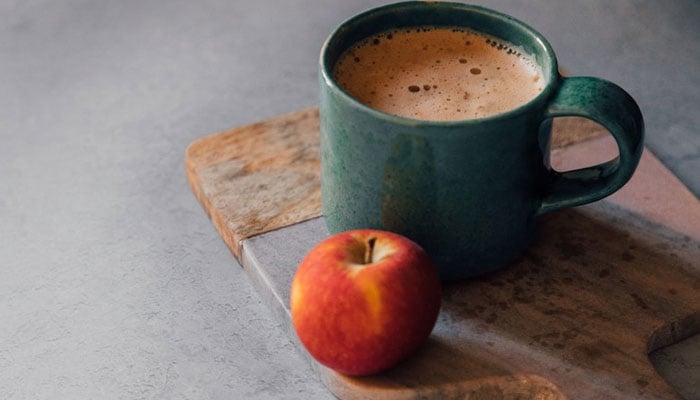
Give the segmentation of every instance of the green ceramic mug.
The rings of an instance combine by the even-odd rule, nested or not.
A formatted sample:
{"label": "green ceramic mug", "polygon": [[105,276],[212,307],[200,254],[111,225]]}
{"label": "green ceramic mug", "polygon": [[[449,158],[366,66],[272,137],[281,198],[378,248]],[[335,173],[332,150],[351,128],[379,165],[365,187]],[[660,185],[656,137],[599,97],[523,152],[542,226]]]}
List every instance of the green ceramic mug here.
{"label": "green ceramic mug", "polygon": [[[560,77],[554,52],[544,37],[525,24],[509,16],[481,7],[455,3],[418,1],[393,4],[368,11],[348,20],[334,31],[323,46],[320,59],[321,184],[323,214],[331,234],[355,228],[375,228],[393,231],[411,238],[425,248],[437,265],[443,280],[455,280],[480,275],[508,265],[526,249],[532,240],[537,217],[543,213],[596,201],[613,193],[628,181],[638,164],[643,148],[643,118],[635,101],[617,85],[595,77]],[[363,104],[348,94],[332,76],[333,67],[344,52],[366,37],[389,30],[424,26],[466,28],[493,36],[523,49],[535,59],[544,74],[543,90],[528,102],[509,111],[482,118],[440,122],[402,117],[382,112]],[[598,122],[608,130],[618,144],[619,156],[609,162],[574,171],[558,172],[549,166],[549,148],[552,117],[581,116]]]}

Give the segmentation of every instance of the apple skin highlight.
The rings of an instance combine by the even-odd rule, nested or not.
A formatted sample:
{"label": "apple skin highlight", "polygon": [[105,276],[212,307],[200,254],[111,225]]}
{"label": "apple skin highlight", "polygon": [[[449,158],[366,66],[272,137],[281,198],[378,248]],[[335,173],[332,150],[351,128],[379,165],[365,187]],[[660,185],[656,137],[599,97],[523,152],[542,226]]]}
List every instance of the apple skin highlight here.
{"label": "apple skin highlight", "polygon": [[292,282],[290,300],[293,325],[302,344],[318,362],[341,373],[349,375],[368,375],[390,368],[408,356],[428,338],[436,322],[441,302],[441,288],[438,272],[432,261],[422,248],[405,237],[390,232],[375,230],[352,230],[329,237],[312,249],[301,262]]}

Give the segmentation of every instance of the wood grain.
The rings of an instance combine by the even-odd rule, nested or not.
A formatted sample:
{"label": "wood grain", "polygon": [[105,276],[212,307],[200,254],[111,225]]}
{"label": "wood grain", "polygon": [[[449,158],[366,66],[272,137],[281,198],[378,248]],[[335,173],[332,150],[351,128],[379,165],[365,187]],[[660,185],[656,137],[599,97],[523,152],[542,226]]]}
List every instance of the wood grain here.
{"label": "wood grain", "polygon": [[[700,332],[700,202],[646,149],[635,176],[623,189],[604,201],[544,215],[534,246],[513,265],[486,277],[445,285],[441,314],[430,340],[409,359],[386,373],[364,378],[345,377],[314,363],[320,379],[341,399],[680,399],[680,395],[657,374],[647,357],[651,351]],[[298,259],[265,264],[240,250],[242,241],[264,233],[284,235],[279,229],[320,215],[318,160],[318,114],[315,108],[199,139],[188,148],[186,164],[189,182],[222,236],[294,338],[289,319],[288,290]],[[564,170],[615,157],[615,146],[597,125],[572,119],[555,128],[551,165]]]}
{"label": "wood grain", "polygon": [[241,253],[240,242],[246,238],[306,220],[320,215],[320,171],[318,134],[299,135],[299,132],[318,132],[318,107],[309,109],[201,138],[191,144],[186,151],[185,161],[187,177],[191,187],[219,232],[239,260]]}

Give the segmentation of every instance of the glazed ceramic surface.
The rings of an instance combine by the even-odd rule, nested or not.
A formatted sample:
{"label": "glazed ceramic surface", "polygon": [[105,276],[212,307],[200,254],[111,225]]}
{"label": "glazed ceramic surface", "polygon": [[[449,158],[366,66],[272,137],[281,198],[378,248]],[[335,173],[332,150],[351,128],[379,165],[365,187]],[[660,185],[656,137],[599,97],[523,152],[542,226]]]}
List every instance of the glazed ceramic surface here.
{"label": "glazed ceramic surface", "polygon": [[[341,25],[324,44],[320,60],[321,175],[323,213],[331,233],[357,228],[379,228],[401,233],[421,244],[435,260],[445,281],[481,275],[507,265],[525,250],[533,239],[537,216],[546,212],[592,202],[613,193],[627,182],[637,166],[643,147],[643,119],[637,104],[624,90],[611,82],[589,77],[562,78],[558,72],[556,56],[546,39],[526,25],[506,15],[480,7],[446,2],[405,2],[382,7],[360,14]],[[546,84],[542,92],[526,104],[501,114],[485,118],[443,122],[417,120],[387,114],[368,107],[349,96],[332,77],[331,70],[342,53],[363,38],[390,29],[417,26],[465,27],[497,37],[533,55],[543,70]],[[607,128],[616,140],[620,156],[606,163],[560,174],[549,166],[549,149],[551,118],[574,115],[593,119]]]}

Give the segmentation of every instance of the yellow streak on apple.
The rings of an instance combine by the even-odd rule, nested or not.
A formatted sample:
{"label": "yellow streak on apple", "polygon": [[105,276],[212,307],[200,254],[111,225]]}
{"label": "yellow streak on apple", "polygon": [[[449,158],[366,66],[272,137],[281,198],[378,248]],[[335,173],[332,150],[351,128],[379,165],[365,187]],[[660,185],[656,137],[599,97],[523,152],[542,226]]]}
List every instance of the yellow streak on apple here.
{"label": "yellow streak on apple", "polygon": [[372,333],[378,334],[382,332],[382,317],[381,319],[382,306],[381,291],[377,280],[372,278],[371,269],[379,264],[386,257],[391,255],[396,251],[393,246],[384,242],[376,244],[376,238],[372,237],[366,242],[361,238],[357,238],[359,243],[363,244],[361,251],[362,255],[356,254],[358,260],[362,260],[358,263],[355,263],[348,271],[348,277],[356,281],[357,286],[361,291],[367,301],[370,317],[368,324],[372,329]]}
{"label": "yellow streak on apple", "polygon": [[305,297],[304,295],[305,289],[304,285],[296,285],[292,288],[291,293],[290,306],[290,310],[294,310],[299,309],[304,303],[303,298]]}
{"label": "yellow streak on apple", "polygon": [[359,279],[357,282],[359,288],[362,292],[367,302],[369,315],[366,321],[367,327],[372,334],[380,334],[382,331],[382,321],[381,314],[382,310],[381,293],[379,289],[375,283],[368,279]]}

